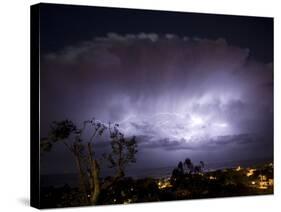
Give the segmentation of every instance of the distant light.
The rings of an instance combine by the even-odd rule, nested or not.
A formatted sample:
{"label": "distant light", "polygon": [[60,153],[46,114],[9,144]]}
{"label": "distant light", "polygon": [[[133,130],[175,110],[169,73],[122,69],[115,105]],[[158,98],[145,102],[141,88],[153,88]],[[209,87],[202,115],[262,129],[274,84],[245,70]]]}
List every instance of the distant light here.
{"label": "distant light", "polygon": [[269,166],[272,167],[273,167],[273,163],[269,163]]}
{"label": "distant light", "polygon": [[261,185],[257,188],[262,189],[266,189],[269,188],[265,185]]}
{"label": "distant light", "polygon": [[274,182],[273,179],[269,179],[268,181],[268,185],[271,186],[273,186]]}
{"label": "distant light", "polygon": [[209,179],[211,180],[215,180],[217,178],[213,176],[210,176]]}
{"label": "distant light", "polygon": [[264,175],[259,175],[260,179],[260,181],[266,181],[267,179],[268,178]]}
{"label": "distant light", "polygon": [[238,166],[236,169],[236,171],[240,171],[242,169],[241,166]]}
{"label": "distant light", "polygon": [[253,175],[256,170],[257,169],[249,169],[247,173],[246,174],[247,177],[249,177]]}
{"label": "distant light", "polygon": [[265,181],[267,180],[267,177],[264,175],[259,175],[260,179],[259,185],[259,189],[268,189],[269,182]]}
{"label": "distant light", "polygon": [[127,199],[127,200],[123,202],[123,204],[127,204],[132,203],[132,199]]}
{"label": "distant light", "polygon": [[158,187],[159,189],[163,189],[172,187],[172,185],[171,185],[169,180],[167,179],[161,179],[163,180],[159,180],[158,183]]}

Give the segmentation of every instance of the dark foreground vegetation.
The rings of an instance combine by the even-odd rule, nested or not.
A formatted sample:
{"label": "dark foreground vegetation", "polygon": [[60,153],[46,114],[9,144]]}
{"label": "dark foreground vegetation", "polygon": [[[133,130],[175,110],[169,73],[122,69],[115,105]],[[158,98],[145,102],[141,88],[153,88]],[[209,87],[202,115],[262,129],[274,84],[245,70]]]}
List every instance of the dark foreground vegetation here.
{"label": "dark foreground vegetation", "polygon": [[[249,168],[244,168],[240,167],[206,172],[190,172],[184,169],[181,174],[181,166],[176,168],[170,177],[158,179],[149,178],[139,179],[135,179],[128,177],[121,178],[109,187],[101,192],[97,205],[120,204],[125,204],[146,202],[163,201],[182,200],[206,198],[225,197],[256,195],[273,194],[273,167],[271,163]],[[62,187],[54,187],[42,188],[41,193],[42,207],[48,208],[51,207],[58,207],[81,206],[92,205],[84,197],[79,188],[73,188],[66,185]],[[105,182],[110,179],[105,179]]]}
{"label": "dark foreground vegetation", "polygon": [[[73,156],[73,161],[76,165],[79,178],[76,188],[66,184],[61,187],[49,186],[51,187],[41,187],[41,208],[65,207],[74,206],[124,204],[146,202],[181,200],[204,198],[225,197],[267,194],[273,194],[273,164],[271,163],[245,168],[238,166],[238,167],[212,171],[206,171],[204,162],[202,161],[198,164],[193,164],[191,160],[187,158],[183,162],[179,162],[169,177],[157,179],[153,178],[134,179],[126,176],[126,166],[136,162],[137,144],[135,137],[128,138],[118,130],[119,124],[105,124],[93,119],[84,122],[80,128],[68,120],[53,123],[48,137],[41,140],[41,149],[42,157],[58,143],[62,143],[65,147]],[[103,136],[104,141],[109,141],[111,152],[104,153],[102,158],[97,158],[94,144],[98,138]],[[113,169],[115,174],[104,178],[100,177],[103,170],[102,164],[107,164],[107,167]]]}

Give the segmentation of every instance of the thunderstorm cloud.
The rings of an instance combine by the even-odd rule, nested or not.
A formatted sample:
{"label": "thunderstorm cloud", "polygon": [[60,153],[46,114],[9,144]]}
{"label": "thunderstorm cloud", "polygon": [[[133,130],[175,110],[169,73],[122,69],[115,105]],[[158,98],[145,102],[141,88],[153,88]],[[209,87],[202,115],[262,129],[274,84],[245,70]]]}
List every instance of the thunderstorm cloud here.
{"label": "thunderstorm cloud", "polygon": [[250,59],[251,50],[231,45],[224,38],[214,39],[205,39],[193,37],[183,37],[173,34],[145,33],[123,35],[112,32],[103,37],[97,37],[74,46],[69,46],[57,51],[43,55],[41,62],[41,110],[45,112],[41,116],[41,128],[43,134],[47,134],[49,125],[53,120],[71,119],[78,123],[86,119],[93,117],[104,122],[118,122],[122,131],[128,136],[136,135],[140,150],[144,152],[155,151],[171,155],[178,151],[207,152],[224,155],[230,150],[229,157],[239,151],[242,158],[254,154],[266,157],[272,155],[273,123],[273,68],[272,63],[264,63]]}

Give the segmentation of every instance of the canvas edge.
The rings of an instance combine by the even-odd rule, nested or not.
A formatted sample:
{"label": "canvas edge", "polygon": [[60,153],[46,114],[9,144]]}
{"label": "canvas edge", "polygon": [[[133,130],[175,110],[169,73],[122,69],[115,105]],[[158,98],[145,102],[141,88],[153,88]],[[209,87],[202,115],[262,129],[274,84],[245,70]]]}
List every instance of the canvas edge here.
{"label": "canvas edge", "polygon": [[36,208],[40,208],[40,168],[40,141],[39,137],[40,135],[39,131],[40,125],[40,113],[40,102],[39,104],[40,98],[39,94],[40,84],[39,74],[40,68],[40,26],[40,4],[30,5],[30,97],[31,95],[30,102],[30,156],[30,205]]}

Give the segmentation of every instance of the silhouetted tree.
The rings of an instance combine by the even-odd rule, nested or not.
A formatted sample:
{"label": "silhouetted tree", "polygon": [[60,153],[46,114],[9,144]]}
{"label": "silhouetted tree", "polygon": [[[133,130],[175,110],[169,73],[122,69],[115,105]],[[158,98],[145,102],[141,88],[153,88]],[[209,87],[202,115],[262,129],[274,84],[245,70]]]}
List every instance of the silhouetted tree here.
{"label": "silhouetted tree", "polygon": [[[196,176],[192,176],[195,174],[197,174],[202,173],[204,166],[204,162],[202,161],[200,161],[199,165],[194,165],[190,159],[188,158],[186,158],[184,162],[184,163],[181,161],[179,162],[177,168],[173,169],[172,175],[170,181],[172,185],[176,187],[180,185],[185,185],[187,180],[189,181]],[[186,172],[185,174],[184,170],[184,166],[186,166],[187,171]]]}
{"label": "silhouetted tree", "polygon": [[178,164],[177,168],[173,169],[172,175],[170,181],[172,185],[176,186],[180,184],[184,175],[183,164],[180,160],[180,162]]}
{"label": "silhouetted tree", "polygon": [[[90,203],[94,204],[97,202],[100,191],[99,166],[96,159],[94,158],[93,143],[96,136],[102,136],[103,132],[107,127],[103,124],[99,122],[94,119],[83,121],[83,127],[79,129],[77,127],[73,122],[69,120],[65,120],[60,122],[53,122],[49,135],[49,140],[48,145],[44,142],[45,149],[51,148],[53,143],[62,142],[66,147],[74,156],[80,178],[80,186],[85,194],[85,198],[88,202],[87,186],[90,185]],[[88,140],[81,138],[87,129],[90,131],[90,137]],[[89,178],[87,178],[85,171],[89,169]]]}
{"label": "silhouetted tree", "polygon": [[193,173],[196,174],[203,172],[202,171],[201,166],[199,165],[195,165],[193,169]]}
{"label": "silhouetted tree", "polygon": [[183,167],[183,163],[180,161],[178,164],[178,168],[179,172],[184,173]]}
{"label": "silhouetted tree", "polygon": [[110,154],[104,155],[108,160],[110,164],[108,168],[115,168],[116,170],[116,176],[114,177],[118,178],[123,177],[125,174],[124,170],[127,165],[131,163],[135,163],[136,161],[135,154],[136,156],[137,150],[137,146],[136,139],[134,136],[131,138],[125,138],[123,133],[120,132],[118,124],[113,125],[109,124],[109,128],[112,152]]}
{"label": "silhouetted tree", "polygon": [[[119,131],[116,124],[113,132],[110,125],[108,127],[104,124],[94,119],[83,121],[83,128],[78,128],[71,120],[66,120],[59,122],[53,122],[48,138],[42,139],[41,144],[42,151],[50,151],[53,145],[58,142],[63,143],[70,152],[71,152],[75,159],[79,175],[80,183],[80,187],[84,194],[86,201],[91,204],[97,204],[102,188],[100,177],[100,166],[95,154],[94,147],[94,143],[97,137],[104,134],[105,130],[109,129],[112,152],[108,157],[111,165],[117,169],[119,177],[124,176],[124,169],[127,164],[136,161],[135,156],[137,147],[135,137],[131,139],[125,139],[124,135]],[[90,194],[90,198],[88,198],[88,189]],[[85,175],[88,170],[89,175]]]}
{"label": "silhouetted tree", "polygon": [[184,162],[185,166],[186,164],[188,174],[192,174],[194,170],[194,166],[190,159],[188,158],[186,158]]}
{"label": "silhouetted tree", "polygon": [[51,126],[50,125],[51,130],[50,130],[48,138],[43,140],[41,143],[41,148],[45,151],[50,151],[53,146],[54,143],[60,142],[64,144],[65,146],[72,154],[74,156],[80,179],[80,187],[83,192],[85,196],[85,200],[88,201],[87,192],[87,188],[85,176],[85,172],[83,168],[82,159],[84,148],[82,144],[82,140],[79,138],[81,133],[77,128],[72,121],[68,120],[63,120],[65,121],[57,122],[53,122]]}
{"label": "silhouetted tree", "polygon": [[91,127],[92,131],[92,133],[89,140],[88,139],[87,145],[88,155],[87,155],[89,163],[90,184],[90,191],[91,195],[90,196],[90,200],[91,204],[96,204],[98,200],[101,190],[100,171],[100,167],[97,160],[94,156],[93,143],[97,135],[98,136],[102,136],[104,132],[107,128],[105,125],[99,122],[94,119],[87,121],[84,122],[84,124],[83,131],[88,123]]}
{"label": "silhouetted tree", "polygon": [[202,161],[200,161],[200,164],[202,171],[205,167],[205,163]]}

